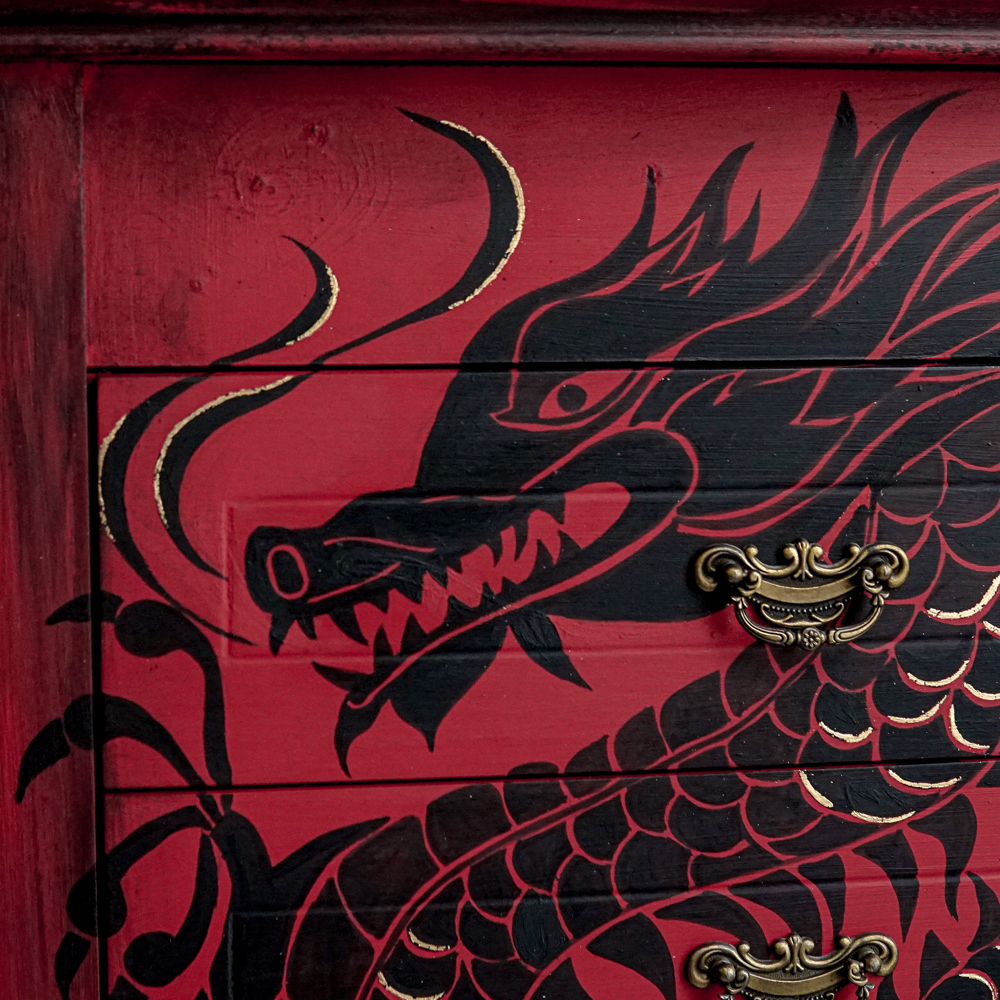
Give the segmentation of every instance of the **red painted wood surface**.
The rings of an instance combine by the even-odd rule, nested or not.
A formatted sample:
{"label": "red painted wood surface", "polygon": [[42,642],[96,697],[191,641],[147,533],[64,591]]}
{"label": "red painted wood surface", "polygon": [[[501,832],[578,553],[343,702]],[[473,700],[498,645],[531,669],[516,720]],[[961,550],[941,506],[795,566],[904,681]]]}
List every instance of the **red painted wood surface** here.
{"label": "red painted wood surface", "polygon": [[[82,83],[87,353],[96,379],[90,451],[93,501],[53,507],[73,490],[47,480],[21,517],[75,516],[60,538],[98,536],[100,597],[88,612],[86,563],[46,563],[32,627],[82,653],[30,722],[26,804],[54,787],[87,802],[86,656],[94,629],[103,697],[97,718],[105,842],[97,893],[112,998],[510,998],[694,997],[681,972],[688,950],[710,937],[766,943],[794,929],[831,948],[836,933],[890,932],[904,956],[881,998],[995,997],[1000,916],[992,812],[1000,731],[1000,559],[996,554],[1000,372],[996,365],[999,166],[994,159],[995,85],[988,74],[646,67],[118,66],[88,67]],[[711,542],[757,543],[766,559],[803,535],[836,557],[849,542],[891,541],[907,550],[912,572],[867,640],[848,646],[778,652],[750,642],[727,606],[692,586],[691,560]],[[80,242],[40,258],[78,292]],[[41,940],[66,981],[83,936],[62,948],[48,924]],[[79,236],[70,157],[56,183],[71,236]],[[81,300],[65,300],[76,355],[66,380],[82,376]],[[33,391],[65,371],[46,357],[29,372]],[[86,880],[65,906],[79,931],[89,897]],[[46,398],[82,408],[81,381]],[[92,953],[67,989],[86,995]],[[47,418],[66,436],[79,426],[61,409]]]}
{"label": "red painted wood surface", "polygon": [[[2,739],[0,743],[0,842],[3,846],[0,874],[0,995],[28,998],[54,995],[53,960],[64,934],[73,930],[65,910],[65,896],[94,863],[93,757],[82,753],[62,762],[20,798],[19,769],[28,742],[71,702],[91,692],[90,634],[87,628],[45,625],[54,608],[89,589],[89,505],[87,475],[87,417],[82,302],[82,257],[79,188],[80,127],[77,104],[78,69],[26,63],[0,69],[0,197],[4,219],[0,260],[0,375],[3,397],[0,436],[3,543],[0,547],[5,623],[2,632]],[[97,948],[91,948],[76,981],[75,998],[96,997]]]}
{"label": "red painted wood surface", "polygon": [[[734,232],[761,194],[758,254],[777,241],[801,210],[815,177],[842,89],[853,98],[862,143],[909,107],[958,89],[969,92],[937,110],[914,138],[891,190],[891,212],[942,180],[996,156],[992,135],[997,85],[989,74],[948,75],[862,70],[606,68],[480,67],[119,67],[92,70],[86,85],[90,364],[101,366],[205,365],[267,337],[299,313],[312,291],[312,273],[288,236],[306,243],[324,259],[339,280],[340,292],[331,320],[309,338],[252,363],[302,365],[424,304],[457,280],[486,233],[489,193],[469,155],[400,114],[397,107],[462,125],[494,143],[520,177],[526,209],[522,239],[503,272],[474,300],[430,322],[414,325],[328,360],[338,363],[454,363],[485,320],[516,297],[597,263],[623,238],[640,212],[648,164],[657,172],[658,206],[654,233],[664,235],[678,223],[711,173],[733,149],[753,142],[731,194],[729,232]],[[760,346],[743,340],[729,351],[744,360],[760,356]],[[819,348],[836,356],[837,342],[825,341]]]}

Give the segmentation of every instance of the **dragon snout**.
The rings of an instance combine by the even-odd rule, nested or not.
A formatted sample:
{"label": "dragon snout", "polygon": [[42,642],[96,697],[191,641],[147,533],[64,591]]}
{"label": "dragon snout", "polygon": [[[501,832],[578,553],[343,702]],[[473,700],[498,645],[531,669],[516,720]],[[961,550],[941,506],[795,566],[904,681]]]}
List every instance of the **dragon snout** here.
{"label": "dragon snout", "polygon": [[270,582],[275,591],[287,599],[293,599],[303,596],[309,588],[309,574],[303,558],[295,547],[284,545],[279,545],[271,548],[266,557],[266,566]]}
{"label": "dragon snout", "polygon": [[277,653],[292,625],[297,623],[308,638],[315,639],[314,618],[324,613],[352,639],[364,641],[350,606],[351,600],[367,592],[399,564],[379,546],[354,538],[331,538],[315,530],[295,530],[262,526],[251,534],[246,547],[246,580],[249,593],[257,605],[271,616],[270,645],[272,652]]}
{"label": "dragon snout", "polygon": [[382,585],[385,577],[399,568],[402,561],[413,553],[377,539],[362,538],[321,529],[291,529],[275,527],[260,527],[250,535],[246,549],[246,580],[250,595],[262,610],[286,620],[306,621],[338,604],[357,599],[359,595]]}
{"label": "dragon snout", "polygon": [[255,530],[248,540],[245,557],[247,586],[253,599],[262,609],[272,612],[289,602],[294,602],[304,597],[309,591],[312,576],[306,555],[292,534],[285,530],[265,527]]}

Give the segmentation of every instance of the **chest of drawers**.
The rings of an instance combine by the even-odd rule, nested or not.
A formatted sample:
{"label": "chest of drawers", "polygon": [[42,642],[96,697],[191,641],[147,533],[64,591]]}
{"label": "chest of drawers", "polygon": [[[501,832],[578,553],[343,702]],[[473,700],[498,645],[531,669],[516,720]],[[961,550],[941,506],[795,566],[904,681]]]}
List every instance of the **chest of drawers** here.
{"label": "chest of drawers", "polygon": [[4,279],[10,638],[5,745],[8,921],[11,995],[131,998],[461,1000],[692,1000],[728,989],[751,996],[995,997],[1000,980],[995,751],[1000,738],[1000,366],[1000,172],[996,136],[1000,83],[967,52],[965,68],[828,64],[853,35],[832,32],[812,65],[740,63],[737,41],[725,62],[702,65],[647,12],[597,14],[634,33],[610,56],[578,26],[578,62],[498,61],[502,18],[487,19],[476,60],[404,64],[406,29],[348,55],[360,36],[311,29],[279,51],[327,38],[308,65],[269,59],[12,63],[4,69],[8,215]]}

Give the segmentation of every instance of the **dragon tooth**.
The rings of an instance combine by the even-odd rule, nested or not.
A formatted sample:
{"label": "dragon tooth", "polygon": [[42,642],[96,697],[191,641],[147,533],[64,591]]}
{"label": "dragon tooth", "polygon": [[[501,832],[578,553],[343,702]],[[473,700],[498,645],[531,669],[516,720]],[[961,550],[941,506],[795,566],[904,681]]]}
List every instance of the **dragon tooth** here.
{"label": "dragon tooth", "polygon": [[409,654],[421,648],[426,642],[427,635],[414,616],[413,614],[408,615],[405,627],[400,644],[400,654]]}
{"label": "dragon tooth", "polygon": [[376,680],[380,680],[391,674],[402,658],[394,653],[384,628],[380,627],[375,636],[372,643],[374,673],[373,675]]}
{"label": "dragon tooth", "polygon": [[295,619],[291,616],[280,612],[272,615],[272,620],[269,637],[269,644],[272,654],[277,655]]}
{"label": "dragon tooth", "polygon": [[359,626],[355,609],[353,605],[342,605],[328,611],[327,615],[333,624],[344,634],[349,638],[363,645],[367,645],[367,641]]}

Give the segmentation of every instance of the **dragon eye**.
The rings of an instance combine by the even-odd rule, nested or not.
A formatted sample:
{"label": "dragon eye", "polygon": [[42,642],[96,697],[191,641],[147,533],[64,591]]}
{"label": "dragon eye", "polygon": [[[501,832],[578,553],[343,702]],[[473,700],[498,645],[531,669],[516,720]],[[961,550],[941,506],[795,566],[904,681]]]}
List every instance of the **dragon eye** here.
{"label": "dragon eye", "polygon": [[559,406],[567,413],[574,413],[584,408],[587,400],[587,391],[579,385],[572,383],[568,383],[559,387],[556,398]]}
{"label": "dragon eye", "polygon": [[545,420],[560,419],[591,409],[612,394],[633,373],[621,371],[602,370],[579,373],[564,380],[549,392],[539,407],[538,418]]}

